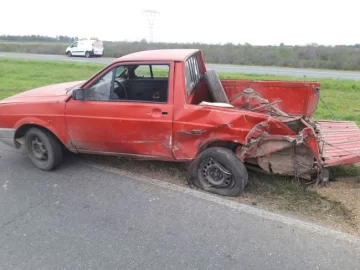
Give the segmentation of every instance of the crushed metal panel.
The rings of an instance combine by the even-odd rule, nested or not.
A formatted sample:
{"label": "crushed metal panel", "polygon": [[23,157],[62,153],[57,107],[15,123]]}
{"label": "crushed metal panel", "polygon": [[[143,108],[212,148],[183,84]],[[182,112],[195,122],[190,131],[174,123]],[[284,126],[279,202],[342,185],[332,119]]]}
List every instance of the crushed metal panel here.
{"label": "crushed metal panel", "polygon": [[310,173],[314,171],[314,157],[309,148],[302,144],[302,145],[290,147],[277,152],[275,152],[269,155],[262,156],[257,158],[259,166],[263,169],[268,172],[285,175],[293,175],[298,176],[304,178],[309,178]]}
{"label": "crushed metal panel", "polygon": [[285,141],[266,141],[262,143],[259,144],[252,154],[252,157],[257,157],[266,155],[283,150],[284,149],[292,146],[296,143],[288,141],[287,141],[283,140]]}
{"label": "crushed metal panel", "polygon": [[320,149],[323,161],[325,167],[360,162],[360,130],[357,126],[355,122],[349,121],[316,121],[316,128],[319,134],[318,134]]}

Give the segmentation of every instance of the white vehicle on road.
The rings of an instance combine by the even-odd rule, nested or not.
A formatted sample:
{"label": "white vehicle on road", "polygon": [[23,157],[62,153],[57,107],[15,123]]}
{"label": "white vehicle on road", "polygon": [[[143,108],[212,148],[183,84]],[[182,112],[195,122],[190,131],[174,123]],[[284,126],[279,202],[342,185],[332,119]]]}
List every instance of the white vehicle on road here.
{"label": "white vehicle on road", "polygon": [[65,52],[69,57],[74,56],[84,56],[88,58],[92,56],[102,56],[104,51],[103,42],[99,40],[89,39],[85,40],[80,40],[76,41],[73,43],[68,47],[67,48]]}

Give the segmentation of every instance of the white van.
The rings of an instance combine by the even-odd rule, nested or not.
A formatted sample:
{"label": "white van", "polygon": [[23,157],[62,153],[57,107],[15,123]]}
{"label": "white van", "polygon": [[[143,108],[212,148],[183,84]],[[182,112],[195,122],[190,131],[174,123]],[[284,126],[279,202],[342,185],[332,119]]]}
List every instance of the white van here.
{"label": "white van", "polygon": [[99,40],[95,40],[92,39],[88,40],[80,40],[73,43],[68,47],[67,48],[65,53],[70,57],[73,56],[84,56],[88,58],[92,56],[102,56],[104,51],[103,42]]}

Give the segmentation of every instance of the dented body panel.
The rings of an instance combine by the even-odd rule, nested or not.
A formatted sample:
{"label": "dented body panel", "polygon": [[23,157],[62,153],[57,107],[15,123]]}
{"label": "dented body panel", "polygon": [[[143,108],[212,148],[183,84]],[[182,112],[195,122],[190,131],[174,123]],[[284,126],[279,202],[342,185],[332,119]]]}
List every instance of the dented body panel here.
{"label": "dented body panel", "polygon": [[[34,125],[49,129],[71,152],[125,156],[146,159],[174,161],[193,161],[205,148],[213,146],[223,146],[233,150],[241,161],[258,167],[267,172],[309,178],[314,174],[318,173],[325,167],[360,162],[360,131],[354,122],[324,121],[315,122],[312,118],[318,104],[321,85],[317,82],[257,81],[245,80],[221,80],[222,87],[229,101],[228,105],[215,102],[204,79],[199,80],[190,92],[188,88],[190,75],[186,71],[188,58],[194,56],[198,64],[198,73],[205,74],[206,68],[201,53],[197,50],[159,50],[132,54],[119,58],[97,73],[86,81],[58,84],[34,89],[0,101],[0,128],[14,131],[14,146],[19,147],[18,139],[23,136],[27,126]],[[77,100],[71,94],[78,88],[87,91],[91,85],[112,69],[122,65],[138,65],[141,64],[151,65],[160,64],[169,66],[166,102],[142,102],[131,100]]]}
{"label": "dented body panel", "polygon": [[222,80],[222,84],[231,104],[237,107],[244,107],[246,103],[250,103],[250,108],[260,112],[267,113],[267,106],[260,107],[262,102],[250,96],[248,102],[246,102],[247,96],[242,93],[246,89],[254,89],[257,95],[267,100],[271,105],[273,102],[275,107],[291,116],[304,116],[309,118],[313,116],[313,114],[316,109],[319,99],[320,83],[316,82],[297,82],[275,81],[260,81],[238,80]]}

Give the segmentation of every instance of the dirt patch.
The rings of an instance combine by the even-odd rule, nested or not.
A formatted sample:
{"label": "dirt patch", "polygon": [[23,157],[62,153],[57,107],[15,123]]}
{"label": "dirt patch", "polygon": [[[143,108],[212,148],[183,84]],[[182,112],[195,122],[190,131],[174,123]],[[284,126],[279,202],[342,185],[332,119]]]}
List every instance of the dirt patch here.
{"label": "dirt patch", "polygon": [[[319,188],[310,187],[289,177],[271,176],[249,171],[249,183],[242,195],[234,198],[228,197],[223,198],[248,204],[274,212],[290,215],[307,220],[359,236],[360,236],[360,200],[356,199],[360,196],[360,167],[341,167],[334,170],[333,174],[337,180],[328,188],[323,187]],[[105,156],[87,155],[82,155],[83,158],[89,159],[137,174],[183,186],[187,186],[186,175],[187,177],[187,164],[183,163],[179,163],[156,161],[145,161]]]}
{"label": "dirt patch", "polygon": [[316,189],[316,193],[328,199],[329,200],[338,202],[346,208],[351,214],[353,220],[356,225],[357,229],[357,233],[360,234],[360,199],[359,201],[360,193],[360,163],[355,165],[338,167],[333,170],[334,177],[333,181],[329,187],[327,188]]}

